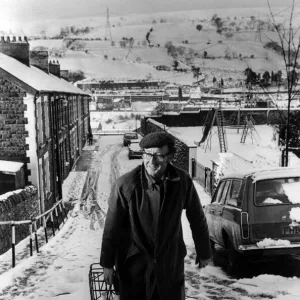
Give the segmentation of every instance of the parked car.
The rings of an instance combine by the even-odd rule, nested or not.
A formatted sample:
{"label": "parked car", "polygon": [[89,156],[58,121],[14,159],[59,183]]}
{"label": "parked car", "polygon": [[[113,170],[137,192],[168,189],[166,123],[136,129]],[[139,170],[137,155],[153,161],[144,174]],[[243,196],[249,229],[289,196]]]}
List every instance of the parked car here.
{"label": "parked car", "polygon": [[212,246],[216,243],[227,249],[228,259],[228,272],[235,272],[240,262],[247,256],[252,258],[275,257],[281,255],[300,254],[300,196],[298,195],[300,190],[300,168],[273,168],[271,169],[258,169],[254,171],[233,174],[224,176],[218,183],[210,204],[204,207],[204,209],[207,219],[210,238]]}
{"label": "parked car", "polygon": [[162,65],[159,65],[157,66],[154,67],[158,70],[169,71],[172,69],[168,66]]}
{"label": "parked car", "polygon": [[123,145],[126,146],[130,145],[131,142],[135,140],[138,140],[138,136],[137,132],[128,132],[124,134],[123,139]]}
{"label": "parked car", "polygon": [[129,159],[140,158],[142,158],[143,152],[143,151],[140,147],[138,143],[131,143],[128,147],[129,150],[128,155]]}

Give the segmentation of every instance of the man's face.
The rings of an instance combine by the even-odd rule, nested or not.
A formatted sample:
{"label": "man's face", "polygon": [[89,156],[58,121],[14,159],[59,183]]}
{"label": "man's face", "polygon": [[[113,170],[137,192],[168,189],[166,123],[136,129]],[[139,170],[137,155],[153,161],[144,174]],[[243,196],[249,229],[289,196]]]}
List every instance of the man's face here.
{"label": "man's face", "polygon": [[148,174],[156,179],[160,179],[164,174],[167,166],[169,162],[170,162],[172,158],[172,154],[169,154],[169,149],[168,145],[164,145],[164,146],[157,148],[150,148],[144,149],[143,161]]}

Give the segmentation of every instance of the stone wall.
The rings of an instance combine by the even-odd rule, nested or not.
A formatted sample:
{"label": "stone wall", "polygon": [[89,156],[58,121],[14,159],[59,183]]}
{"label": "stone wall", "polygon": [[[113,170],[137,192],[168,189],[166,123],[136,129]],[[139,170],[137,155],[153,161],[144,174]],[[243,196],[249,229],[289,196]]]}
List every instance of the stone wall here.
{"label": "stone wall", "polygon": [[[177,138],[175,136],[175,146],[176,150],[175,155],[173,160],[173,164],[178,167],[188,172],[189,170],[189,147],[183,142]],[[145,128],[146,130],[144,134],[148,134],[152,132],[157,132],[166,131],[167,133],[167,128],[165,131],[165,126],[162,124],[154,120],[150,119],[148,119]]]}
{"label": "stone wall", "polygon": [[[0,201],[0,221],[11,221],[30,220],[35,217],[39,215],[39,201],[37,188],[34,186],[28,186],[23,190],[19,193],[14,194],[7,197],[7,199]],[[0,225],[0,254],[4,253],[11,248],[11,225]],[[25,238],[29,235],[29,227],[27,223],[23,225],[16,225],[16,244]]]}
{"label": "stone wall", "polygon": [[26,96],[26,93],[21,91],[20,89],[5,79],[0,77],[0,160],[9,160],[26,162],[26,151],[29,147],[29,145],[26,145],[25,138],[28,137],[28,132],[25,131],[25,126],[28,122],[27,118],[24,117],[24,112],[27,108],[22,98]]}

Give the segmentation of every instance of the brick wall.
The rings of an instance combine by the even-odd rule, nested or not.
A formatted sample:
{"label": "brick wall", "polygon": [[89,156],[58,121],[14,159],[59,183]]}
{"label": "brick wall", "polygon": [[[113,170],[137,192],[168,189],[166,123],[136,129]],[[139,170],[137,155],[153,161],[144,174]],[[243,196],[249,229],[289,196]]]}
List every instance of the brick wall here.
{"label": "brick wall", "polygon": [[25,138],[28,137],[28,132],[25,131],[25,124],[27,124],[27,118],[24,118],[24,112],[26,109],[23,99],[27,94],[23,92],[18,88],[5,79],[0,77],[0,160],[10,160],[17,161],[26,162],[26,149],[29,147],[26,145]]}
{"label": "brick wall", "polygon": [[[39,215],[39,205],[38,192],[36,186],[28,186],[21,192],[17,194],[11,195],[5,200],[0,201],[0,221],[11,221],[30,220],[35,217]],[[11,248],[11,225],[0,225],[0,254],[5,252]],[[29,235],[29,227],[27,223],[23,225],[16,225],[16,244]]]}
{"label": "brick wall", "polygon": [[0,42],[0,52],[16,59],[24,64],[28,66],[30,66],[29,52],[29,44],[25,36],[23,39],[19,37],[18,39],[14,37],[11,40],[8,36],[7,38],[1,37]]}

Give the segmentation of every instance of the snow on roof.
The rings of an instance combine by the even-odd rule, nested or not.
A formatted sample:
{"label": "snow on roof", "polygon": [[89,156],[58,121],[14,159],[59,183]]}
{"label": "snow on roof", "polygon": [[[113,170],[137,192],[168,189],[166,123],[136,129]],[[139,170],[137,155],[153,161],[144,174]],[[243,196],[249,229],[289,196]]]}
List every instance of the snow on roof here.
{"label": "snow on roof", "polygon": [[0,68],[4,70],[25,83],[30,86],[37,91],[42,92],[59,92],[70,93],[75,94],[88,95],[88,94],[64,80],[54,76],[55,75],[48,74],[41,70],[33,66],[29,67],[15,59],[4,54],[0,53]]}
{"label": "snow on roof", "polygon": [[20,170],[21,168],[24,164],[20,162],[7,161],[1,160],[0,161],[0,172],[10,172],[14,173]]}

